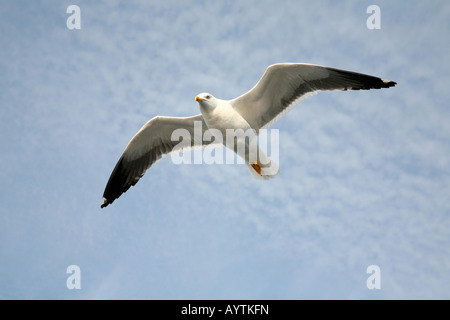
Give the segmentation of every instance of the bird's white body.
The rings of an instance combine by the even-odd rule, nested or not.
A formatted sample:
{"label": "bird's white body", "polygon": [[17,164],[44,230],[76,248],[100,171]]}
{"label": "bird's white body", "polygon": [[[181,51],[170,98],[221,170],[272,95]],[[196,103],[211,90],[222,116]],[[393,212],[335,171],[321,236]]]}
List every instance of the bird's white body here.
{"label": "bird's white body", "polygon": [[258,145],[257,133],[244,118],[233,106],[230,101],[218,99],[207,93],[202,93],[196,97],[203,118],[209,129],[216,129],[221,132],[223,139],[222,141],[225,146],[233,151],[244,160],[250,172],[255,178],[265,180],[275,177],[280,171],[278,164],[271,160]]}
{"label": "bird's white body", "polygon": [[[205,122],[209,128],[214,128],[220,130],[224,137],[227,129],[234,130],[240,129],[247,130],[252,128],[247,121],[233,108],[229,101],[215,98],[210,98],[211,102],[214,102],[213,106],[208,105],[203,101],[199,101],[199,108]],[[204,96],[208,96],[213,97],[210,95],[205,93],[197,96],[199,97]]]}

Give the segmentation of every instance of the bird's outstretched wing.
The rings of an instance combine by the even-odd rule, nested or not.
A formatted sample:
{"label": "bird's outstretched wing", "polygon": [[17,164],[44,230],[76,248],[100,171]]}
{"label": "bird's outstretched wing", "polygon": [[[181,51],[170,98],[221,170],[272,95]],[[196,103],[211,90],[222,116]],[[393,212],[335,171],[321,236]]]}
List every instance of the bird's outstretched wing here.
{"label": "bird's outstretched wing", "polygon": [[247,121],[253,129],[258,130],[270,126],[294,106],[304,99],[314,94],[321,90],[363,90],[387,88],[397,85],[395,82],[364,74],[332,68],[309,64],[287,63],[270,65],[260,80],[250,91],[235,99],[231,100],[233,106]]}
{"label": "bird's outstretched wing", "polygon": [[[101,207],[105,207],[118,198],[132,186],[134,186],[149,168],[164,155],[183,147],[191,148],[197,146],[203,146],[212,142],[203,140],[203,134],[208,128],[200,114],[196,116],[183,118],[169,117],[156,117],[147,122],[131,140],[127,146],[112,172],[104,192]],[[189,133],[192,140],[182,144],[179,141],[171,141],[172,133],[177,129],[186,129]],[[200,121],[202,130],[200,138],[198,132],[194,133],[195,121]]]}

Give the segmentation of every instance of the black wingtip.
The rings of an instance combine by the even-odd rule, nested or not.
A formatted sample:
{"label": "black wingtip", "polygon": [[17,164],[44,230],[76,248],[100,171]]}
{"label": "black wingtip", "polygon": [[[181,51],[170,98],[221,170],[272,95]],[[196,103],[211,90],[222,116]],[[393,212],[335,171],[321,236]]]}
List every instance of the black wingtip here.
{"label": "black wingtip", "polygon": [[386,88],[393,87],[397,85],[397,83],[393,81],[382,79],[383,82],[385,86],[384,87]]}
{"label": "black wingtip", "polygon": [[101,205],[101,208],[103,208],[109,205],[111,203],[104,197],[103,197]]}
{"label": "black wingtip", "polygon": [[346,84],[341,90],[363,90],[378,89],[394,87],[397,83],[393,81],[370,75],[355,72],[332,68],[326,68],[330,71],[336,75]]}

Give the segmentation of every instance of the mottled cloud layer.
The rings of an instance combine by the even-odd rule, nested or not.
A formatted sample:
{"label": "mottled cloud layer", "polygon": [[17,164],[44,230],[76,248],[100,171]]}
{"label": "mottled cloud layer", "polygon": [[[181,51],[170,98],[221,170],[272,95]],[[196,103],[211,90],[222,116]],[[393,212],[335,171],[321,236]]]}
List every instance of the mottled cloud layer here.
{"label": "mottled cloud layer", "polygon": [[[1,47],[0,58],[0,141],[2,149],[0,237],[0,298],[31,298],[270,299],[329,298],[358,299],[449,298],[450,237],[449,166],[449,79],[448,38],[450,7],[446,1],[423,2],[285,1],[100,1],[44,1],[38,2],[5,1],[0,12]],[[397,87],[382,91],[321,93],[306,100],[273,126],[280,129],[280,176],[264,183],[253,179],[244,165],[174,165],[167,156],[150,169],[140,182],[107,209],[100,210],[101,195],[111,171],[128,141],[147,120],[156,115],[185,116],[200,113],[193,97],[200,92],[210,92],[220,98],[231,99],[252,88],[269,64],[280,62],[301,62],[314,63],[376,75],[399,82]],[[82,290],[66,289],[66,266],[79,264],[82,274]],[[82,30],[66,29],[67,6],[75,3],[81,8]],[[373,3],[381,7],[381,30],[366,29],[366,8]],[[373,264],[380,266],[382,290],[368,290],[366,268]]]}

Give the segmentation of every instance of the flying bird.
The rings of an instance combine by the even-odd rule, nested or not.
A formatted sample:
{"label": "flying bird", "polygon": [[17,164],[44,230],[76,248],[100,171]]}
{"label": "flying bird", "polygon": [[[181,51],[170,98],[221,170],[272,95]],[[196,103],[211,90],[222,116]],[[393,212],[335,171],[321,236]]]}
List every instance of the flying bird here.
{"label": "flying bird", "polygon": [[[108,181],[102,198],[101,207],[105,207],[112,203],[131,187],[135,185],[148,169],[164,155],[181,149],[179,141],[172,141],[172,133],[177,129],[183,129],[190,134],[191,139],[187,147],[203,146],[214,143],[203,138],[206,131],[212,129],[218,130],[223,133],[228,129],[252,129],[255,134],[248,139],[243,139],[237,142],[243,143],[248,147],[249,141],[255,138],[261,129],[269,127],[288,111],[302,100],[320,91],[341,90],[363,90],[387,88],[395,86],[396,82],[391,81],[369,75],[317,65],[298,63],[282,63],[269,66],[257,84],[248,92],[232,100],[221,100],[208,93],[201,93],[195,97],[201,113],[191,117],[169,117],[157,116],[147,122],[129,142],[117,163]],[[267,179],[274,177],[279,171],[278,165],[274,163],[259,149],[257,155],[250,154],[246,148],[243,152],[237,152],[236,145],[232,146],[222,142],[226,147],[231,148],[243,158],[252,175],[256,178]],[[202,135],[195,135],[195,123],[201,124]]]}

